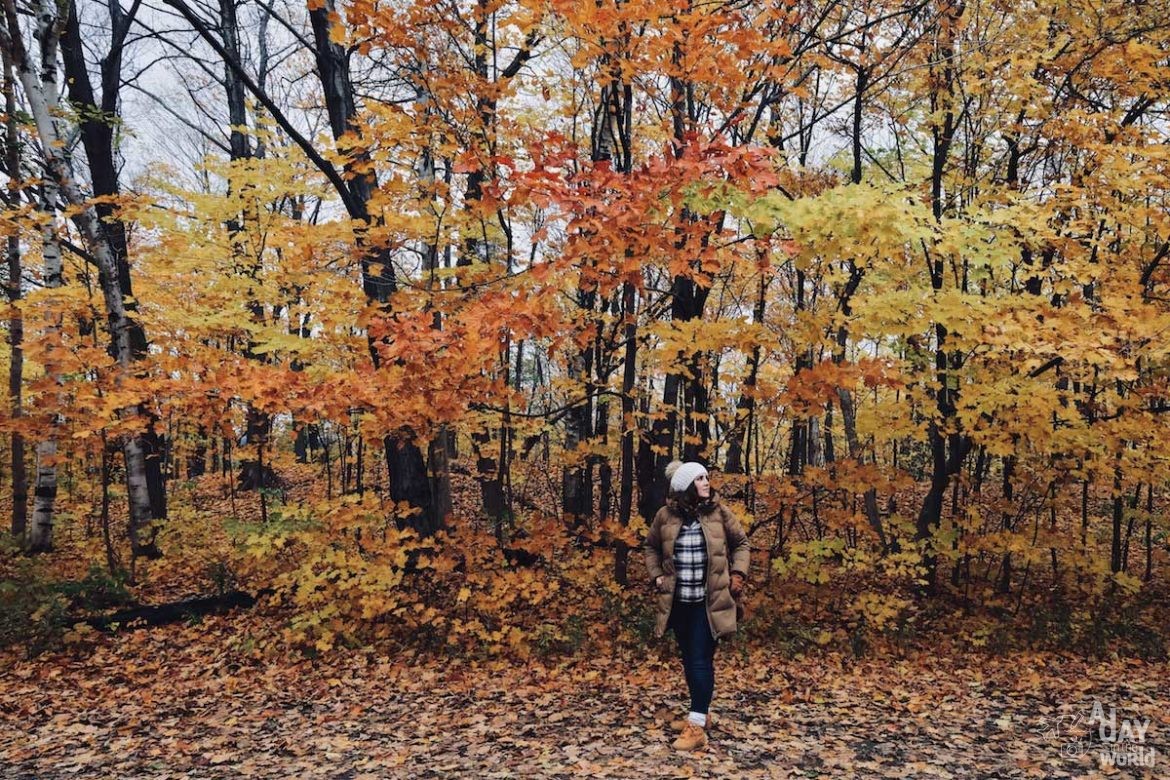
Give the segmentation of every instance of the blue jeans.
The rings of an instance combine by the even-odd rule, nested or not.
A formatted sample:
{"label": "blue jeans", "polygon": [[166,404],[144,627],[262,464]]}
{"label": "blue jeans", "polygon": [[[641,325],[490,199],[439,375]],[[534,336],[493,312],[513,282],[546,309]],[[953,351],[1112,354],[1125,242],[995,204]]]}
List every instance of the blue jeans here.
{"label": "blue jeans", "polygon": [[713,696],[714,688],[714,673],[713,658],[717,640],[713,637],[707,616],[705,602],[682,602],[675,599],[667,625],[674,631],[679,646],[684,673],[691,698],[690,711],[707,714]]}

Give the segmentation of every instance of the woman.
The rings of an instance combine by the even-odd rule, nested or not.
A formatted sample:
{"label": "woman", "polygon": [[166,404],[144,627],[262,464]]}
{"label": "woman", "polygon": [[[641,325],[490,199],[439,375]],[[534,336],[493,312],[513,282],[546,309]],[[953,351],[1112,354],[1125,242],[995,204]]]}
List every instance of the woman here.
{"label": "woman", "polygon": [[662,637],[668,627],[673,629],[678,642],[692,706],[685,720],[671,724],[682,732],[672,745],[679,750],[697,750],[707,745],[706,728],[710,725],[709,708],[714,689],[713,655],[719,639],[733,634],[737,629],[736,598],[741,594],[749,568],[750,547],[742,527],[711,488],[706,468],[699,463],[673,461],[665,470],[671,487],[666,505],[655,515],[644,545],[647,570],[657,592],[656,637]]}

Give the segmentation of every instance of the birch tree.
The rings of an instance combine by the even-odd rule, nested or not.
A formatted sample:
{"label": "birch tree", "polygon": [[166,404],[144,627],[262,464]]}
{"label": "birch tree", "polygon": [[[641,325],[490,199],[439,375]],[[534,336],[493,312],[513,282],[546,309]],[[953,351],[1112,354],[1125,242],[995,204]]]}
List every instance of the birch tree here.
{"label": "birch tree", "polygon": [[[9,303],[14,308],[9,320],[9,343],[10,347],[9,380],[10,413],[14,422],[23,417],[23,315],[16,305],[22,296],[22,259],[19,235],[15,231],[6,238],[6,255],[8,275],[7,293]],[[5,104],[5,146],[4,163],[9,180],[7,201],[10,208],[16,206],[20,198],[21,163],[19,130],[16,115],[16,94],[13,71],[9,58],[5,55],[3,59],[3,89]],[[25,459],[25,435],[19,430],[14,430],[11,439],[11,465],[13,501],[11,531],[16,540],[23,540],[27,527],[28,480]]]}
{"label": "birch tree", "polygon": [[[119,281],[117,251],[94,206],[75,177],[60,118],[63,114],[57,82],[57,61],[63,24],[61,16],[62,7],[46,0],[39,0],[35,7],[33,37],[38,46],[39,68],[27,46],[15,0],[5,0],[5,26],[0,35],[0,45],[10,59],[22,88],[39,137],[43,165],[48,179],[72,214],[71,219],[81,236],[87,259],[96,266],[106,314],[106,324],[112,354],[121,378],[130,376],[136,356],[131,334],[142,329],[131,320]],[[141,430],[146,421],[139,404],[135,403],[119,409],[120,418],[137,423],[122,441],[129,506],[128,533],[133,554],[156,557],[160,554],[155,542],[158,529],[150,530],[152,515],[146,460],[147,453]]]}

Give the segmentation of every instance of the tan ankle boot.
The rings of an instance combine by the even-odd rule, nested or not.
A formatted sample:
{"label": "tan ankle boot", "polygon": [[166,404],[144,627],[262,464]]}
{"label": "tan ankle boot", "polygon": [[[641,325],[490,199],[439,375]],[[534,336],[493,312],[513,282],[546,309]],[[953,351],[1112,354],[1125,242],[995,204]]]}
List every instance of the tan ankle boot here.
{"label": "tan ankle boot", "polygon": [[684,726],[680,735],[673,743],[673,748],[679,751],[692,751],[704,748],[707,744],[707,738],[706,731],[701,727],[689,721]]}
{"label": "tan ankle boot", "polygon": [[[671,721],[670,727],[673,731],[680,732],[683,730],[688,720],[687,716],[682,716],[684,717]],[[707,714],[705,729],[710,730],[716,726],[716,720],[710,710]]]}

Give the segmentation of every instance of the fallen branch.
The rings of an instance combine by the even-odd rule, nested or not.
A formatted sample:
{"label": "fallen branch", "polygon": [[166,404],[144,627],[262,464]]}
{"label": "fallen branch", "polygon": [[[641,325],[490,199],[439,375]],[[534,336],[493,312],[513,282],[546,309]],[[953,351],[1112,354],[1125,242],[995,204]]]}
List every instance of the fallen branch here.
{"label": "fallen branch", "polygon": [[272,593],[272,589],[263,589],[255,596],[243,591],[232,591],[219,596],[199,598],[163,604],[125,609],[107,616],[67,618],[68,625],[85,624],[97,630],[106,631],[152,627],[210,614],[221,614],[236,608],[254,606],[259,597]]}

